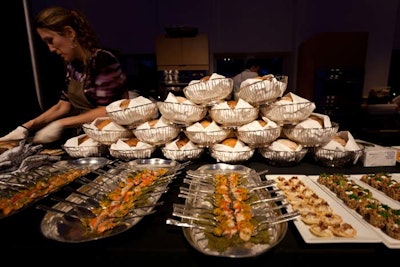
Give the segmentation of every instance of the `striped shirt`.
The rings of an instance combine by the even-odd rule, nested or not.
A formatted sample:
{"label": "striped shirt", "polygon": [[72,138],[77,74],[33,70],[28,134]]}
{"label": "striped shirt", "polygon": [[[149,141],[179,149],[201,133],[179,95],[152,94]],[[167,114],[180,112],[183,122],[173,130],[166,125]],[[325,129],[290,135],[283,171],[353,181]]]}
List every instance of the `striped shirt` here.
{"label": "striped shirt", "polygon": [[84,93],[89,102],[96,106],[105,106],[117,100],[123,99],[127,91],[126,80],[126,76],[118,59],[109,51],[98,49],[88,65],[87,72],[82,63],[83,62],[71,62],[66,65],[66,72],[65,87],[61,95],[61,100],[69,101],[67,89],[70,80],[73,78],[84,84]]}

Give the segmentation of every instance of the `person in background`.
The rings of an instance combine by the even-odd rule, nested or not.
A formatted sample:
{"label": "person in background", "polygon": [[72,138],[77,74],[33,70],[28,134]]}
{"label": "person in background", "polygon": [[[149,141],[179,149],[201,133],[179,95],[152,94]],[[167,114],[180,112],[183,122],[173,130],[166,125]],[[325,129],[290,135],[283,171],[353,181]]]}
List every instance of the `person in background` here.
{"label": "person in background", "polygon": [[41,39],[47,44],[50,51],[62,57],[65,63],[65,86],[62,91],[58,102],[38,116],[24,123],[1,138],[0,141],[12,141],[25,139],[29,137],[30,133],[35,133],[33,137],[33,143],[49,143],[59,140],[62,136],[65,129],[81,129],[82,124],[90,122],[99,117],[107,116],[106,106],[114,101],[125,98],[129,98],[126,80],[126,76],[118,59],[112,52],[99,48],[98,40],[86,17],[79,11],[54,6],[44,9],[38,14],[34,23],[35,28]]}
{"label": "person in background", "polygon": [[391,103],[396,104],[397,104],[398,108],[399,111],[400,109],[400,95],[395,97],[391,100]]}
{"label": "person in background", "polygon": [[233,80],[233,92],[235,93],[239,90],[241,83],[247,79],[259,77],[260,63],[256,58],[251,58],[246,61],[245,68],[242,72],[236,75],[232,78]]}

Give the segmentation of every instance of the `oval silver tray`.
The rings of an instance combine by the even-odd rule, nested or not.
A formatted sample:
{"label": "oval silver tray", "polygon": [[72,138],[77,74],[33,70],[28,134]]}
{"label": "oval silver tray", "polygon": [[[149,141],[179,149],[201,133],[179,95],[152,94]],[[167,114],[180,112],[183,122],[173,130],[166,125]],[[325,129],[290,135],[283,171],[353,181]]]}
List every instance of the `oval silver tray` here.
{"label": "oval silver tray", "polygon": [[167,175],[172,174],[185,167],[190,162],[184,163],[180,163],[177,161],[168,159],[158,158],[143,158],[141,159],[137,159],[124,163],[123,162],[120,166],[123,168],[130,169],[147,169],[149,168],[154,169],[167,168],[168,170],[169,171],[165,174]]}
{"label": "oval silver tray", "polygon": [[[131,162],[122,163],[115,167],[103,172],[97,171],[100,174],[90,182],[80,187],[64,199],[67,201],[60,201],[51,207],[54,211],[48,210],[42,220],[40,225],[42,234],[47,238],[62,242],[73,243],[78,243],[101,239],[119,234],[129,229],[141,221],[143,217],[153,213],[159,199],[168,186],[169,181],[173,179],[177,171],[182,166],[174,162],[160,159],[139,159]],[[116,226],[104,231],[93,231],[82,223],[81,219],[75,216],[74,207],[67,202],[71,201],[90,208],[94,200],[97,201],[102,201],[99,195],[109,187],[113,188],[119,185],[118,181],[124,181],[127,176],[139,172],[144,169],[155,170],[162,168],[166,168],[167,172],[160,176],[166,179],[157,179],[158,182],[150,189],[146,191],[146,195],[137,202],[130,208],[129,213],[118,219]],[[88,199],[93,201],[84,201]],[[101,186],[100,190],[96,190]],[[82,199],[82,194],[85,195]]]}
{"label": "oval silver tray", "polygon": [[84,158],[80,158],[71,160],[63,160],[58,162],[54,164],[55,167],[72,168],[88,168],[92,170],[98,169],[103,167],[111,162],[110,160],[104,157],[82,157]]}
{"label": "oval silver tray", "polygon": [[[89,173],[92,170],[84,165],[81,169],[74,166],[67,167],[58,165],[57,167],[55,162],[54,164],[48,164],[32,169],[27,172],[23,172],[11,175],[0,180],[0,219],[13,215],[34,204],[51,194],[59,190],[64,186],[70,183],[74,180]],[[41,183],[40,187],[36,186]],[[63,176],[63,180],[59,178]]]}
{"label": "oval silver tray", "polygon": [[[278,244],[284,237],[287,231],[287,222],[281,222],[283,223],[274,224],[268,227],[269,240],[268,243],[254,243],[251,238],[250,241],[229,247],[225,250],[221,252],[221,251],[214,250],[208,247],[208,240],[203,230],[196,228],[183,228],[183,232],[185,237],[191,246],[201,253],[214,256],[234,258],[253,257],[262,254]],[[262,184],[261,178],[255,170],[242,165],[237,165],[222,163],[215,164],[204,165],[192,172],[193,176],[198,174],[202,176],[225,173],[230,173],[234,172],[246,177],[247,182],[247,186],[257,186]],[[195,198],[186,198],[185,205],[189,204],[193,205],[199,201],[203,201]],[[259,195],[259,197],[271,197],[266,191],[258,190],[257,192],[262,191]],[[196,190],[196,183],[192,183],[188,186],[190,190]],[[281,210],[276,210],[277,214],[281,214]],[[189,219],[187,223],[191,223]]]}

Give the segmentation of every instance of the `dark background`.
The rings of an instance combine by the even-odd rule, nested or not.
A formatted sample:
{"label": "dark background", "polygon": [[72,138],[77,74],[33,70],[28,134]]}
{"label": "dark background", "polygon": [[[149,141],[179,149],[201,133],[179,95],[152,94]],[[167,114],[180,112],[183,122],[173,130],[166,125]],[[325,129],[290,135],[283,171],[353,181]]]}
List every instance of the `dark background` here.
{"label": "dark background", "polygon": [[[154,41],[157,35],[164,34],[165,26],[173,24],[181,25],[185,23],[194,24],[200,31],[208,33],[210,42],[210,71],[232,76],[243,69],[246,59],[250,56],[256,56],[263,59],[263,73],[286,74],[290,77],[288,90],[296,93],[304,76],[299,74],[299,54],[302,46],[320,32],[364,32],[368,34],[367,45],[364,64],[354,69],[357,75],[350,78],[355,81],[356,95],[346,96],[349,103],[356,108],[341,116],[343,129],[358,130],[361,126],[362,120],[358,120],[356,124],[343,120],[349,115],[359,114],[358,104],[363,101],[372,87],[390,86],[394,95],[399,94],[400,67],[399,6],[398,1],[388,1],[387,6],[377,9],[372,6],[372,1],[337,1],[335,7],[330,6],[323,8],[316,2],[309,0],[305,2],[289,1],[265,3],[257,8],[258,1],[252,6],[241,11],[240,15],[233,15],[234,11],[240,10],[238,4],[224,5],[225,1],[216,3],[209,1],[194,4],[176,0],[166,3],[162,1],[127,1],[117,0],[111,4],[107,1],[78,0],[74,1],[50,0],[46,1],[26,1],[29,15],[33,17],[44,7],[52,5],[60,5],[72,8],[79,8],[88,16],[104,45],[116,50],[128,75],[129,87],[147,96],[157,91],[160,76],[156,69]],[[15,25],[16,43],[11,42],[11,56],[17,58],[6,71],[5,77],[14,77],[11,87],[4,88],[6,92],[2,98],[1,113],[5,114],[0,134],[6,133],[51,106],[58,98],[59,93],[58,86],[63,80],[63,65],[59,57],[50,53],[47,47],[38,37],[36,31],[32,33],[38,80],[42,95],[42,107],[39,105],[36,94],[23,5],[24,1],[11,1],[15,15],[10,18],[10,23]],[[330,65],[308,71],[312,79],[309,90],[312,94],[311,101],[323,101],[327,90],[331,91],[332,83],[318,80]],[[270,12],[264,17],[251,15],[259,13],[258,9],[266,8],[275,9],[274,15]],[[349,86],[347,79],[333,92],[345,92]],[[334,46],[324,53],[330,54],[335,50]],[[342,12],[340,18],[334,15],[338,10]],[[379,23],[373,21],[373,17],[380,17]],[[227,57],[233,59],[228,63],[223,61]],[[320,111],[327,108],[318,104]],[[229,23],[233,26],[230,28],[224,27]],[[229,15],[219,18],[221,13]],[[350,57],[344,53],[343,58]]]}

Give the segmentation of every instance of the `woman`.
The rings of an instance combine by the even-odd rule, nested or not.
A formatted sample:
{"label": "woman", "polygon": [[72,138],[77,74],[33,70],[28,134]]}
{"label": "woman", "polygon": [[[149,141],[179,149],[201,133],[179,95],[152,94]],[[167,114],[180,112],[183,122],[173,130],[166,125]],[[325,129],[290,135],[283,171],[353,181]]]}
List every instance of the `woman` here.
{"label": "woman", "polygon": [[99,48],[96,36],[85,16],[76,10],[69,10],[62,7],[50,7],[41,11],[36,18],[35,27],[40,37],[48,46],[50,51],[61,56],[65,62],[66,72],[65,87],[62,91],[59,102],[38,116],[26,122],[0,139],[0,141],[24,140],[29,136],[29,132],[37,131],[33,139],[33,143],[49,143],[60,139],[65,128],[79,128],[85,123],[90,122],[97,118],[106,116],[106,106],[114,101],[128,97],[128,92],[126,86],[126,77],[117,58],[111,52]]}

